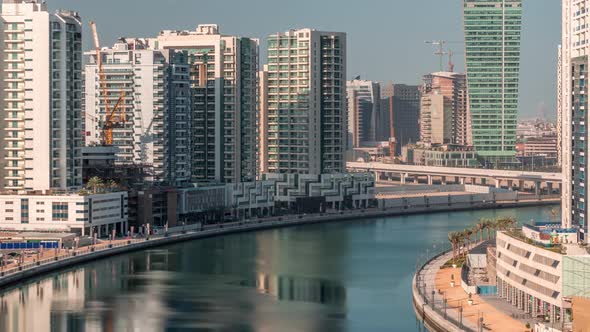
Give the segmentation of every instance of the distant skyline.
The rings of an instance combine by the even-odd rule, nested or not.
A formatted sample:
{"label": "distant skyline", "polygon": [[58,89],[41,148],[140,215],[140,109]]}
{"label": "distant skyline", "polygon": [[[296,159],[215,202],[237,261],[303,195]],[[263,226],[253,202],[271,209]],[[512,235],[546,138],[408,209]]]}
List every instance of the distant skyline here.
{"label": "distant skyline", "polygon": [[[419,85],[422,75],[439,69],[439,58],[434,56],[434,46],[425,44],[425,40],[463,41],[462,18],[462,0],[424,0],[420,1],[384,0],[369,0],[358,2],[335,0],[305,0],[293,1],[271,0],[231,0],[206,2],[186,0],[47,0],[50,9],[66,8],[79,11],[84,21],[84,49],[89,50],[93,48],[88,27],[90,19],[97,22],[102,44],[106,46],[112,45],[119,36],[147,37],[156,36],[160,30],[188,29],[194,30],[198,24],[217,23],[222,33],[261,38],[261,61],[265,62],[266,37],[270,34],[294,28],[310,27],[320,30],[346,32],[348,36],[348,79],[360,75],[363,79]],[[561,2],[552,0],[524,0],[519,119],[530,119],[544,113],[547,118],[552,120],[556,119],[556,74],[557,46],[560,42],[561,31]],[[456,71],[464,71],[464,52],[462,43],[452,43],[448,45],[455,53]]]}

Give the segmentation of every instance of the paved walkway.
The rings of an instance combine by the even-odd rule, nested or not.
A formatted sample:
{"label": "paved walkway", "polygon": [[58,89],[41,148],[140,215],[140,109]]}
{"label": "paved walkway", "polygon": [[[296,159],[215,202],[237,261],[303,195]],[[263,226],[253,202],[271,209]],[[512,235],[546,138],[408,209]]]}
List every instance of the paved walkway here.
{"label": "paved walkway", "polygon": [[78,253],[86,251],[90,248],[94,248],[96,250],[102,250],[107,248],[110,244],[117,245],[125,243],[129,240],[126,238],[122,239],[117,239],[112,241],[106,240],[101,240],[99,244],[87,246],[77,250],[69,249],[47,249],[42,251],[44,252],[28,255],[24,255],[21,263],[16,262],[2,266],[0,266],[0,272],[5,271],[16,268],[20,265],[25,265],[39,261],[42,261],[50,259],[54,259],[55,257],[64,258],[71,257],[74,253]]}
{"label": "paved walkway", "polygon": [[[468,305],[468,296],[461,286],[461,268],[445,268],[437,271],[435,281],[436,289],[444,293],[448,301],[449,306],[453,307],[452,311],[458,313],[459,307],[463,306],[463,315],[464,321],[469,322],[476,326],[479,318],[483,316],[484,325],[486,331],[510,332],[520,332],[525,331],[525,324],[509,316],[502,311],[488,303],[476,294],[472,295],[473,305]],[[451,275],[454,275],[455,283],[455,287],[450,287]]]}
{"label": "paved walkway", "polygon": [[[452,252],[447,253],[442,255],[426,265],[419,275],[424,285],[425,292],[429,297],[428,301],[432,302],[432,292],[434,289],[434,296],[435,306],[440,309],[444,308],[443,302],[444,298],[443,293],[439,293],[438,278],[439,271],[444,271],[440,269],[444,264],[452,258]],[[459,312],[451,308],[452,303],[448,302],[447,311],[447,315],[457,321],[459,321]],[[473,322],[463,319],[463,325],[473,330],[477,330],[477,324],[474,320]],[[455,277],[455,281],[460,280],[460,273],[458,273],[459,278]],[[457,287],[462,290],[459,282]],[[450,274],[449,276],[449,284],[450,282]]]}

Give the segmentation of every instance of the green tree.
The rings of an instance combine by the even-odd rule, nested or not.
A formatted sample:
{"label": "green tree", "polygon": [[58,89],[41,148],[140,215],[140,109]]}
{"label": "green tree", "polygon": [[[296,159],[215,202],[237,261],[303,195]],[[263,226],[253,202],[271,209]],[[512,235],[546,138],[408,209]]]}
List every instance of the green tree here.
{"label": "green tree", "polygon": [[99,188],[102,187],[103,183],[103,180],[99,177],[95,176],[95,177],[90,178],[87,183],[87,188],[91,189],[94,194],[96,194]]}

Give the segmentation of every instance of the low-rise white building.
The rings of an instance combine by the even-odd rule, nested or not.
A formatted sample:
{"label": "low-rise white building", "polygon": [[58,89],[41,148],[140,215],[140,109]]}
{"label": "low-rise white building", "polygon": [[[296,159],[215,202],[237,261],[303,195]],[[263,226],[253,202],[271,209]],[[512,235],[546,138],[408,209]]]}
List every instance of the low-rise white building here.
{"label": "low-rise white building", "polygon": [[120,234],[125,234],[127,230],[128,214],[127,210],[128,204],[128,196],[127,192],[100,193],[84,195],[75,193],[65,194],[39,193],[32,192],[27,194],[15,195],[0,195],[0,231],[48,231],[71,232],[83,235],[88,235],[96,231],[99,237],[109,234],[113,229]]}
{"label": "low-rise white building", "polygon": [[567,307],[562,297],[562,263],[564,255],[558,252],[544,248],[533,241],[526,241],[509,232],[498,232],[496,241],[497,247],[497,278],[498,296],[505,299],[514,306],[534,317],[548,317],[550,322],[560,322],[566,315]]}

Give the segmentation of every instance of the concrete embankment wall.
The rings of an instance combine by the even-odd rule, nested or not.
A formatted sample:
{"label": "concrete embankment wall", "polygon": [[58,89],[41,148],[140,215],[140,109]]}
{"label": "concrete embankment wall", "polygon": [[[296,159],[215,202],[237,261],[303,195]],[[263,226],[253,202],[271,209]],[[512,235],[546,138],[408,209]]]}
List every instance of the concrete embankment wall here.
{"label": "concrete embankment wall", "polygon": [[26,279],[39,276],[46,273],[114,255],[197,239],[236,233],[309,224],[352,220],[356,220],[365,218],[384,217],[402,215],[432,213],[450,211],[474,210],[558,204],[558,200],[548,201],[506,202],[467,203],[445,204],[435,205],[431,203],[421,206],[417,204],[408,207],[371,209],[350,211],[344,211],[339,213],[319,215],[295,216],[288,216],[264,220],[236,223],[230,225],[214,226],[218,228],[207,227],[204,231],[196,231],[156,238],[119,247],[83,254],[54,261],[11,274],[0,277],[0,288],[22,282]]}
{"label": "concrete embankment wall", "polygon": [[380,208],[392,208],[433,205],[451,205],[474,204],[480,204],[492,202],[507,202],[516,201],[518,193],[511,191],[506,191],[504,192],[476,193],[471,192],[447,194],[442,193],[438,194],[433,194],[421,196],[391,198],[387,198],[379,200]]}

